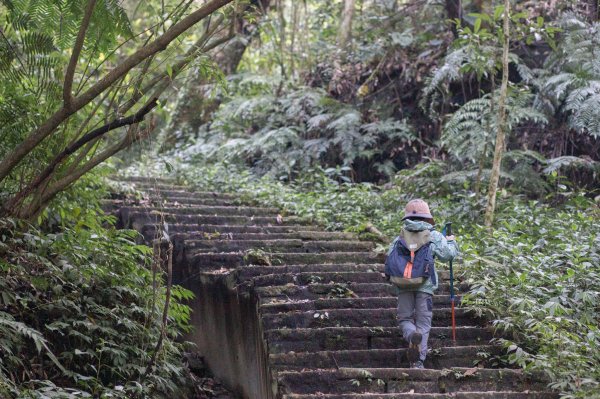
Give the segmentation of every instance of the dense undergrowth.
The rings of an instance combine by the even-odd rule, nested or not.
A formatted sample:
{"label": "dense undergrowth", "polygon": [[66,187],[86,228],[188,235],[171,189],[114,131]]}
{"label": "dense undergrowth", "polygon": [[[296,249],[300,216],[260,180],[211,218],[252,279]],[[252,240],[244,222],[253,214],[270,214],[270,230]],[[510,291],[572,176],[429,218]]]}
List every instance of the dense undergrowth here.
{"label": "dense undergrowth", "polygon": [[104,216],[97,200],[107,192],[97,178],[90,177],[61,198],[40,217],[41,228],[11,219],[0,219],[0,398],[157,398],[180,397],[186,388],[187,371],[182,362],[183,345],[174,341],[187,326],[189,309],[180,304],[180,299],[189,298],[188,291],[175,287],[164,341],[155,356],[158,341],[163,329],[162,314],[165,301],[165,287],[160,283],[162,274],[160,267],[155,268],[157,275],[153,275],[151,248],[134,243],[138,232],[115,229],[113,217]]}
{"label": "dense undergrowth", "polygon": [[[230,165],[195,166],[188,164],[168,164],[177,170],[181,181],[204,190],[232,191],[248,200],[282,208],[290,214],[297,214],[321,223],[329,229],[353,231],[367,236],[372,235],[366,228],[370,223],[388,237],[393,237],[400,230],[402,209],[408,200],[417,197],[427,198],[438,226],[452,220],[463,253],[457,267],[473,288],[462,303],[488,317],[503,334],[500,342],[506,349],[506,360],[529,371],[544,371],[551,377],[551,387],[561,391],[565,398],[591,398],[600,396],[600,342],[598,298],[600,294],[600,210],[589,194],[572,190],[557,178],[548,177],[553,190],[544,200],[532,200],[506,189],[499,194],[499,206],[493,234],[482,226],[484,199],[476,195],[467,182],[458,184],[443,179],[446,173],[444,162],[433,161],[410,170],[402,171],[386,186],[348,182],[343,169],[313,169],[290,184],[267,177],[258,178],[245,169]],[[154,163],[155,172],[164,171],[164,163]],[[144,165],[144,171],[148,172],[153,168]]]}

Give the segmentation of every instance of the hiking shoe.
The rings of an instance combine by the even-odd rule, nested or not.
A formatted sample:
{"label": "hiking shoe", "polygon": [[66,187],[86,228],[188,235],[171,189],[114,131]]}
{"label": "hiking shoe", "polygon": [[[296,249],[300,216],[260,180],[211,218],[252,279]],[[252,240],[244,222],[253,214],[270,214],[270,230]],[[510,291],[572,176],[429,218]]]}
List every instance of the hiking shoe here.
{"label": "hiking shoe", "polygon": [[424,366],[423,361],[419,360],[411,364],[411,368],[420,369],[424,369]]}
{"label": "hiking shoe", "polygon": [[408,361],[412,364],[420,361],[420,353],[422,338],[422,334],[418,332],[414,332],[409,339],[409,347],[407,353]]}

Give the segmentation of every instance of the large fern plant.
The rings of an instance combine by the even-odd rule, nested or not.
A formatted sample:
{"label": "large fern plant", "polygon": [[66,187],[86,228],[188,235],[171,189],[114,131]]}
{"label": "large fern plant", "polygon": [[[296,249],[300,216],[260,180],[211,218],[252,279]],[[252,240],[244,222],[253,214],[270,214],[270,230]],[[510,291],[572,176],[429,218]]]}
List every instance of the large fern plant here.
{"label": "large fern plant", "polygon": [[536,106],[546,112],[564,117],[571,128],[578,132],[588,134],[596,138],[600,137],[600,73],[600,22],[589,23],[576,14],[568,13],[560,21],[559,26],[564,30],[557,48],[548,59],[539,79],[539,86],[540,92],[536,99]]}
{"label": "large fern plant", "polygon": [[[497,99],[493,102],[491,94],[487,94],[480,98],[469,101],[455,112],[444,126],[442,137],[442,146],[459,160],[464,161],[476,162],[481,159],[489,159],[493,154],[493,146],[496,132],[498,128],[497,123],[497,111],[492,108],[492,104],[497,104]],[[507,126],[509,133],[517,126],[526,122],[531,122],[539,124],[546,124],[547,120],[545,115],[532,107],[532,95],[525,90],[515,87],[511,90],[511,94],[507,100]]]}
{"label": "large fern plant", "polygon": [[239,92],[222,105],[211,124],[201,128],[195,143],[185,151],[186,155],[212,160],[224,160],[245,162],[260,174],[267,174],[278,177],[290,177],[300,171],[317,166],[342,166],[351,169],[366,165],[374,175],[391,176],[395,171],[395,167],[390,158],[418,140],[413,128],[405,121],[391,119],[369,120],[356,108],[330,98],[324,90],[305,87],[290,90],[278,97],[272,95],[273,90],[266,88],[248,90],[239,83],[248,84],[249,76],[243,76],[235,89]]}

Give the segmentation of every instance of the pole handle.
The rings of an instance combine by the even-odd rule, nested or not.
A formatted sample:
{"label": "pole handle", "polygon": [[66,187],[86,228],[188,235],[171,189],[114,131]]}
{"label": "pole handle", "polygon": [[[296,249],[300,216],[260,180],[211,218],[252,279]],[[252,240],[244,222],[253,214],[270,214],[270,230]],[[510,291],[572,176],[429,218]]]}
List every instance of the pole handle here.
{"label": "pole handle", "polygon": [[447,222],[444,229],[446,234],[444,235],[448,236],[451,236],[452,234],[452,222]]}

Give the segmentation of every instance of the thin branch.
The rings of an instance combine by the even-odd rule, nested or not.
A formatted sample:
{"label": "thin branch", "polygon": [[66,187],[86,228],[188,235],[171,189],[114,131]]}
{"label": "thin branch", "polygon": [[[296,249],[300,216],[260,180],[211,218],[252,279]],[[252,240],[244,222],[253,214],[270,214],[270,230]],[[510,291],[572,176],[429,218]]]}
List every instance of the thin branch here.
{"label": "thin branch", "polygon": [[3,213],[7,213],[11,210],[16,208],[18,204],[42,184],[46,179],[52,175],[58,165],[63,162],[66,158],[85,145],[112,130],[125,126],[141,122],[144,118],[153,108],[157,106],[157,98],[153,98],[138,111],[133,115],[122,118],[118,118],[100,127],[89,132],[78,140],[68,146],[56,156],[42,172],[25,188],[18,193],[11,199],[5,203]]}
{"label": "thin branch", "polygon": [[27,211],[20,214],[21,218],[30,220],[35,218],[47,205],[58,194],[67,188],[85,174],[120,151],[128,147],[134,143],[145,138],[153,131],[155,124],[151,123],[142,133],[136,134],[135,125],[131,125],[124,137],[121,141],[106,149],[71,174],[65,176],[48,187],[39,195],[37,200],[29,206]]}
{"label": "thin branch", "polygon": [[[173,255],[173,245],[171,241],[168,242],[167,257],[167,278],[165,300],[162,317],[161,331],[153,353],[151,358],[141,379],[145,379],[150,372],[156,361],[157,356],[161,349],[164,338],[166,334],[166,330],[168,319],[168,313],[170,305],[172,284]],[[160,247],[161,242],[154,245]]]}
{"label": "thin branch", "polygon": [[70,110],[73,100],[72,89],[74,76],[77,65],[84,43],[87,30],[89,26],[96,2],[96,0],[88,0],[81,24],[70,59],[65,75],[63,90],[64,107]]}
{"label": "thin branch", "polygon": [[141,48],[118,65],[80,96],[73,99],[72,106],[68,108],[63,107],[57,111],[36,129],[29,134],[23,141],[0,162],[0,181],[5,179],[18,163],[35,148],[43,140],[53,132],[68,117],[78,111],[107,89],[116,81],[127,74],[132,69],[147,58],[165,49],[169,44],[195,24],[217,10],[232,2],[234,0],[213,0],[192,13],[174,25],[165,33],[147,46]]}

